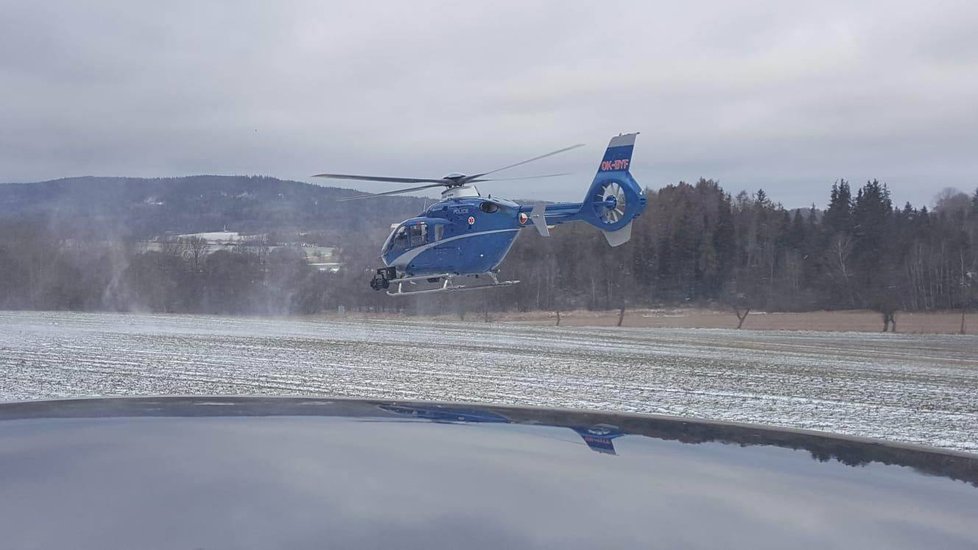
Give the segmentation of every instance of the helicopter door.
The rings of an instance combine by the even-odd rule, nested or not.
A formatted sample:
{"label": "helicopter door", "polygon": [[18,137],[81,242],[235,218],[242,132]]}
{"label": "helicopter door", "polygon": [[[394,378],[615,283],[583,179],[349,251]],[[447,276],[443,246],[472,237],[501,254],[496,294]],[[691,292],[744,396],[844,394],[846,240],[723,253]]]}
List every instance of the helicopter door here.
{"label": "helicopter door", "polygon": [[[454,243],[450,243],[443,246],[435,246],[433,250],[433,264],[439,266],[440,271],[452,272],[456,271],[460,256],[460,248]],[[431,227],[432,239],[432,243],[437,243],[445,239],[445,225],[441,224],[436,224]]]}

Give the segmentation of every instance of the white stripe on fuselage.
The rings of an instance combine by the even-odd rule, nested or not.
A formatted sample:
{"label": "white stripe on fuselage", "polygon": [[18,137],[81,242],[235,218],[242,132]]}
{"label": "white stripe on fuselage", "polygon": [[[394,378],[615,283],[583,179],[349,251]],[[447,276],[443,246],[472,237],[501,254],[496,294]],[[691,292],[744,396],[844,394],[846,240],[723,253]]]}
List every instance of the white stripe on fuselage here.
{"label": "white stripe on fuselage", "polygon": [[491,230],[487,231],[468,233],[447,238],[442,240],[417,247],[408,251],[394,259],[389,265],[394,266],[406,266],[416,257],[423,252],[433,248],[456,240],[483,235],[507,232],[516,232],[522,228],[511,228],[509,229]]}

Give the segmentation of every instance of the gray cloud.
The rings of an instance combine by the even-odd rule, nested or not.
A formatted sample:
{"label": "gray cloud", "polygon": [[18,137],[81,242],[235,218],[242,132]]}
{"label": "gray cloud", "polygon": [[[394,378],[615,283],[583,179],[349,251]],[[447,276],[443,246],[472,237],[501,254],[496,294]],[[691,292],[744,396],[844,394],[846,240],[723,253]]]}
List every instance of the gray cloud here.
{"label": "gray cloud", "polygon": [[[71,175],[265,174],[307,181],[310,174],[326,170],[413,176],[438,176],[451,171],[480,171],[580,141],[590,146],[512,174],[574,170],[574,178],[498,184],[482,191],[527,198],[575,199],[583,192],[608,137],[622,131],[642,131],[633,171],[639,180],[652,187],[703,176],[717,178],[730,191],[763,187],[789,207],[826,202],[827,185],[843,176],[857,183],[874,176],[888,182],[897,202],[926,203],[946,185],[969,189],[978,184],[978,41],[978,6],[971,2],[821,2],[808,5],[778,2],[600,3],[533,2],[472,4],[443,2],[337,3],[316,2],[27,3],[0,1],[0,181],[32,181]],[[374,191],[390,188],[366,183],[359,188]]]}

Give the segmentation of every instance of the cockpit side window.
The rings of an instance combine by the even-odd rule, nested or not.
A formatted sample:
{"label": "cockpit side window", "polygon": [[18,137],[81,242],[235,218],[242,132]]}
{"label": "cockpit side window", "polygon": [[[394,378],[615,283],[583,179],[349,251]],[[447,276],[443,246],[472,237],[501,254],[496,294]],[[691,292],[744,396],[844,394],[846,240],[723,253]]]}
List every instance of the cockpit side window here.
{"label": "cockpit side window", "polygon": [[427,236],[427,225],[423,223],[419,223],[410,227],[410,247],[419,246],[425,244]]}
{"label": "cockpit side window", "polygon": [[434,226],[434,242],[441,241],[444,237],[444,226],[440,224]]}

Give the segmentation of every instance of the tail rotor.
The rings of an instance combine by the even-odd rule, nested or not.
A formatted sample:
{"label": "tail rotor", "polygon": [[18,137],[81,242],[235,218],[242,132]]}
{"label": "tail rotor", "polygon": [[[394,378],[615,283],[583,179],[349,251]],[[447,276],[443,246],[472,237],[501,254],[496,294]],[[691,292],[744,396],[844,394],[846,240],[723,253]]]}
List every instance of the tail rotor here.
{"label": "tail rotor", "polygon": [[617,223],[624,217],[627,210],[628,202],[624,189],[621,184],[615,181],[610,181],[603,185],[599,191],[600,200],[593,203],[595,212],[599,219],[607,225],[612,225]]}

